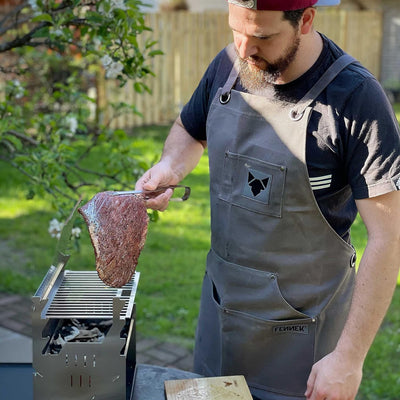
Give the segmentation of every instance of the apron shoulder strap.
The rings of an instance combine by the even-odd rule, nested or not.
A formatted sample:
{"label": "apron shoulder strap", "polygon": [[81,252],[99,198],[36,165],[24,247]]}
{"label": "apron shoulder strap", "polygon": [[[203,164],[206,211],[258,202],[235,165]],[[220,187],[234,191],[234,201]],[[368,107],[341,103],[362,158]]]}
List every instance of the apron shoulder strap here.
{"label": "apron shoulder strap", "polygon": [[305,111],[315,100],[321,93],[339,74],[343,70],[349,65],[353,63],[357,63],[358,61],[348,54],[345,54],[340,57],[330,66],[316,83],[305,95],[296,105],[295,107],[291,109],[290,114],[291,119],[296,120],[301,119]]}
{"label": "apron shoulder strap", "polygon": [[237,54],[233,43],[232,43],[225,48],[226,52],[233,65],[229,76],[222,89],[222,93],[225,94],[230,93],[234,86],[239,75],[239,62]]}

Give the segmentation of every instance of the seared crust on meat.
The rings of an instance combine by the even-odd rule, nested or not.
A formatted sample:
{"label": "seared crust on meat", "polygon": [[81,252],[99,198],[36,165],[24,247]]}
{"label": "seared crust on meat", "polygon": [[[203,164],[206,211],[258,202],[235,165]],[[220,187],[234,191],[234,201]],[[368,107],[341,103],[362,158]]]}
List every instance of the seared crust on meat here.
{"label": "seared crust on meat", "polygon": [[135,271],[139,257],[145,243],[149,219],[147,213],[145,201],[140,195],[113,195],[112,191],[97,193],[92,199],[78,210],[83,217],[88,228],[95,255],[96,269],[101,280],[110,287],[121,287],[130,281]]}

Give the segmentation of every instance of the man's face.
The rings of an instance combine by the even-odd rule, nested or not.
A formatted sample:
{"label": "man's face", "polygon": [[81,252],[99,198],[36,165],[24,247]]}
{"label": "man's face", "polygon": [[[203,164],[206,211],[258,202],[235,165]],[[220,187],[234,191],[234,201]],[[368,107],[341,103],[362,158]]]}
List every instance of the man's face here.
{"label": "man's face", "polygon": [[236,50],[240,60],[240,77],[243,86],[251,91],[256,91],[261,90],[267,87],[272,83],[277,83],[291,66],[296,57],[300,44],[300,34],[299,29],[295,29],[288,20],[283,20],[283,13],[279,11],[256,11],[229,4],[229,23],[233,33]]}

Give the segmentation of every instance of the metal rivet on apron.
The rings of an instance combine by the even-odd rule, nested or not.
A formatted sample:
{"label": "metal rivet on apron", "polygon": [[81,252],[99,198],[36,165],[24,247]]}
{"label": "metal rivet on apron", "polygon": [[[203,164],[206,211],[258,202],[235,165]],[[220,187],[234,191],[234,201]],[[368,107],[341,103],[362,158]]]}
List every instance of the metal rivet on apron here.
{"label": "metal rivet on apron", "polygon": [[355,253],[354,252],[351,258],[350,263],[351,268],[354,268],[356,264],[356,258],[357,258]]}
{"label": "metal rivet on apron", "polygon": [[221,104],[226,104],[230,101],[231,97],[231,93],[229,92],[225,93],[222,93],[220,96],[219,100]]}
{"label": "metal rivet on apron", "polygon": [[293,109],[291,110],[290,111],[290,117],[293,121],[297,121],[301,120],[302,116],[303,118],[304,112],[301,112],[301,113],[294,109]]}

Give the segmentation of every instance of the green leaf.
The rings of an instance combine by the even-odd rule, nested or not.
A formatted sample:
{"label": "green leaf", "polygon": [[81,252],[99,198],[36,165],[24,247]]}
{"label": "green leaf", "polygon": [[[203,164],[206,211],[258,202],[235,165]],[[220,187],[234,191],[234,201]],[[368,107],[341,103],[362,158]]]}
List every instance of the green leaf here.
{"label": "green leaf", "polygon": [[44,26],[35,32],[32,36],[34,38],[39,38],[46,37],[46,39],[49,35],[49,26]]}
{"label": "green leaf", "polygon": [[165,55],[163,54],[165,53],[160,50],[154,50],[148,53],[149,58],[150,57],[153,57],[157,55]]}
{"label": "green leaf", "polygon": [[52,16],[49,14],[45,13],[37,16],[32,19],[32,22],[48,22],[52,24],[54,23],[53,20]]}
{"label": "green leaf", "polygon": [[16,149],[17,150],[21,150],[23,147],[23,145],[20,139],[10,134],[8,135],[7,135],[5,139],[11,143]]}
{"label": "green leaf", "polygon": [[125,131],[121,129],[118,129],[114,131],[113,135],[116,139],[117,138],[121,140],[122,139],[126,139],[127,136]]}

